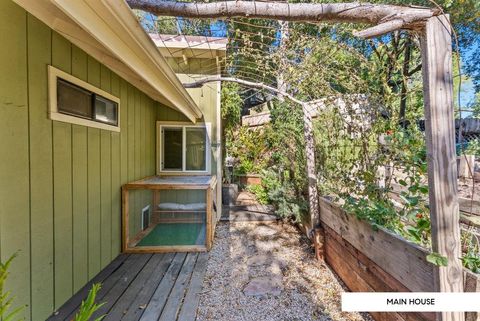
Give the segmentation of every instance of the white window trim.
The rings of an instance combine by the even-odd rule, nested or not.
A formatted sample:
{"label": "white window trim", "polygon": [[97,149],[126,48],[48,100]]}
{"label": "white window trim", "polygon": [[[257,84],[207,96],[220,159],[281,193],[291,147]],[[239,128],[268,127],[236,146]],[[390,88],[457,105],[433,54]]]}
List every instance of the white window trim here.
{"label": "white window trim", "polygon": [[[48,66],[49,103],[49,118],[52,120],[79,125],[113,131],[120,132],[120,99],[82,80],[75,77],[52,66]],[[118,126],[111,125],[66,114],[59,112],[57,101],[57,79],[59,78],[71,83],[108,99],[118,104],[117,112],[118,122]]]}
{"label": "white window trim", "polygon": [[[198,123],[194,124],[186,122],[157,121],[157,163],[157,175],[194,175],[211,175],[211,123]],[[186,170],[186,128],[206,128],[206,171],[198,171]],[[182,127],[182,170],[162,170],[162,150],[163,146],[162,135],[162,128],[178,128]]]}

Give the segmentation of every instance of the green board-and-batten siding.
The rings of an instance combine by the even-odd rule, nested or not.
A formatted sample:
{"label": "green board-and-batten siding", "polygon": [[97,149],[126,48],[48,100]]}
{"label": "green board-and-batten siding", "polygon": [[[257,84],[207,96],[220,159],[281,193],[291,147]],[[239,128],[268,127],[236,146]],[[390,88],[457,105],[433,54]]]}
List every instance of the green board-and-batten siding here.
{"label": "green board-and-batten siding", "polygon": [[[15,306],[28,305],[23,314],[27,320],[43,320],[113,259],[120,251],[121,233],[120,186],[129,181],[155,174],[155,124],[158,110],[170,110],[159,105],[104,66],[32,16],[11,1],[0,1],[0,38],[2,42],[0,53],[0,147],[0,254],[2,261],[17,252],[6,287],[15,297]],[[121,132],[118,133],[48,120],[48,96],[47,65],[52,65],[113,94],[121,99]]]}

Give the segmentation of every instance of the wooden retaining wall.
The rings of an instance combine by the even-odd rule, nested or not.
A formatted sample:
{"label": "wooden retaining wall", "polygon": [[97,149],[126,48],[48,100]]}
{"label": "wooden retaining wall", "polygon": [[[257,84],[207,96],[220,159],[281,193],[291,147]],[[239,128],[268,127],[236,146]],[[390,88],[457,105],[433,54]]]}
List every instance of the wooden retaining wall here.
{"label": "wooden retaining wall", "polygon": [[[325,199],[320,199],[321,218],[325,232],[325,260],[339,276],[350,290],[354,292],[429,292],[433,291],[434,266],[426,261],[428,251],[388,231],[381,229],[375,231],[368,223],[358,220],[355,216],[347,214],[338,206]],[[379,321],[392,320],[402,321],[435,320],[435,313],[391,313],[371,313],[374,319]],[[480,276],[465,270],[465,291],[470,292],[480,291]],[[466,321],[480,321],[480,313],[466,313]]]}

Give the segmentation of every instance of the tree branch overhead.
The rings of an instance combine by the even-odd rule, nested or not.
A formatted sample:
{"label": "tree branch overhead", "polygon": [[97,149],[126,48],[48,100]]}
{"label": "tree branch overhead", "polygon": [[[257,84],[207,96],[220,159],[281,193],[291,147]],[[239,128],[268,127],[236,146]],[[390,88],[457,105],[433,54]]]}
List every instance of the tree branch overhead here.
{"label": "tree branch overhead", "polygon": [[209,19],[221,19],[239,17],[259,18],[303,22],[332,22],[365,23],[373,26],[357,33],[356,36],[366,38],[378,36],[394,30],[403,29],[415,29],[418,24],[423,24],[427,19],[442,14],[438,9],[389,5],[381,5],[365,3],[328,3],[324,4],[314,3],[282,3],[276,2],[234,1],[230,0],[224,1],[204,3],[151,0],[127,0],[131,8],[146,11],[161,16],[178,16],[190,18]]}

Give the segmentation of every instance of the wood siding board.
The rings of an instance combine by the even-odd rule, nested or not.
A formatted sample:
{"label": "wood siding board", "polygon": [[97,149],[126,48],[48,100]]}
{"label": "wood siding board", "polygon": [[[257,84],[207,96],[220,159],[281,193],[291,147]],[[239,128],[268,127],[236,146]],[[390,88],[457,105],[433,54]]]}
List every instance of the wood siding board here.
{"label": "wood siding board", "polygon": [[[95,128],[87,128],[88,144],[88,218],[88,230],[89,274],[89,278],[93,277],[100,271],[101,261],[100,245],[101,235],[100,225],[101,223],[101,185],[100,178],[101,174],[100,161],[100,130]],[[94,59],[88,56],[88,82],[93,85],[99,87],[101,78],[100,71],[100,64]]]}
{"label": "wood siding board", "polygon": [[128,176],[128,110],[129,106],[128,99],[128,86],[127,82],[122,79],[120,81],[120,94],[121,106],[120,113],[121,129],[120,133],[121,147],[121,181],[122,185],[129,181]]}
{"label": "wood siding board", "polygon": [[72,125],[72,174],[73,178],[72,182],[73,186],[73,254],[73,288],[74,292],[78,291],[89,279],[88,270],[88,202],[88,159],[87,155],[88,151],[88,147],[87,128],[83,126]]}
{"label": "wood siding board", "polygon": [[[111,161],[112,163],[111,138],[111,131],[101,130],[100,135],[100,157],[101,175],[100,179],[101,189],[101,207],[100,238],[101,266],[102,270],[111,260],[111,246],[112,210]],[[111,73],[109,69],[103,65],[100,65],[100,88],[106,92],[111,93]]]}
{"label": "wood siding board", "polygon": [[[29,232],[30,220],[29,165],[28,101],[27,88],[27,17],[26,13],[10,1],[1,1],[0,6],[0,36],[4,50],[0,50],[0,74],[9,76],[0,77],[0,147],[2,151],[0,155],[0,215],[0,251],[2,262],[15,253],[19,253],[18,257],[13,261],[10,275],[6,283],[6,288],[16,295],[14,305],[30,304],[30,241]],[[30,320],[30,312],[28,308],[21,314]]]}
{"label": "wood siding board", "polygon": [[[54,268],[55,290],[55,308],[60,307],[73,293],[73,278],[72,249],[73,245],[72,230],[73,225],[72,200],[72,128],[71,124],[53,121],[52,133],[53,143],[53,180],[54,202]],[[57,68],[69,73],[71,72],[71,43],[54,31],[52,37],[52,65]]]}
{"label": "wood siding board", "polygon": [[59,122],[53,122],[53,165],[54,207],[54,249],[55,253],[54,258],[55,284],[55,308],[60,306],[73,294],[73,284],[72,245],[73,244],[72,235],[72,166],[71,125]]}
{"label": "wood siding board", "polygon": [[88,273],[90,278],[96,275],[100,270],[100,187],[100,130],[93,128],[87,128],[88,144],[88,173],[87,177],[88,181],[88,255],[89,269]]}
{"label": "wood siding board", "polygon": [[[121,173],[121,146],[120,133],[116,132],[112,132],[111,135],[111,187],[112,197],[111,195],[112,202],[111,225],[111,258],[115,257],[120,253],[121,247]],[[120,98],[120,79],[116,74],[112,73],[111,84],[112,82],[112,94]],[[122,108],[122,102],[120,102],[120,108]]]}
{"label": "wood siding board", "polygon": [[100,135],[100,163],[101,173],[100,182],[101,186],[100,190],[101,200],[101,209],[100,238],[101,268],[104,268],[111,260],[111,226],[112,208],[111,166],[111,134],[109,131],[101,130]]}
{"label": "wood siding board", "polygon": [[135,169],[134,171],[135,165],[135,92],[134,88],[130,85],[128,85],[128,117],[127,122],[128,142],[127,147],[128,145],[128,155],[127,160],[128,160],[127,164],[128,170],[128,181],[133,181],[136,179],[135,174]]}
{"label": "wood siding board", "polygon": [[31,320],[45,320],[54,308],[53,267],[53,198],[52,123],[47,117],[48,104],[47,73],[47,65],[51,63],[51,30],[45,25],[33,16],[28,15],[28,78],[30,150],[30,195],[31,219],[30,224],[31,246]]}
{"label": "wood siding board", "polygon": [[[88,241],[88,183],[87,179],[88,173],[88,147],[87,128],[84,126],[72,125],[72,183],[73,205],[72,204],[73,215],[73,291],[76,292],[89,280],[88,273]],[[72,46],[72,75],[84,81],[88,81],[88,59],[87,54],[76,46]]]}
{"label": "wood siding board", "polygon": [[[141,139],[142,125],[142,118],[141,120],[142,110],[141,93],[135,90],[135,108],[134,115],[135,119],[134,126],[135,126],[134,133],[134,154],[134,167],[135,179],[139,179],[142,178],[142,169],[141,162],[142,158],[141,151],[142,143]],[[132,194],[133,196],[133,200],[132,204],[134,204],[133,211],[129,212],[132,220],[132,224],[131,226],[135,232],[139,231],[140,227],[140,221],[138,215],[142,202],[142,192],[137,192]]]}

